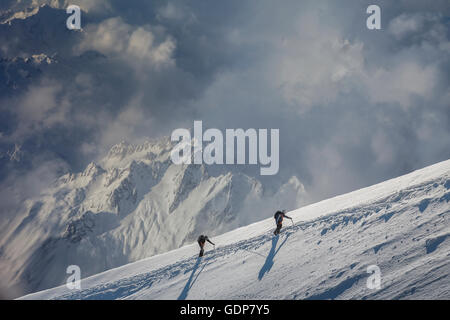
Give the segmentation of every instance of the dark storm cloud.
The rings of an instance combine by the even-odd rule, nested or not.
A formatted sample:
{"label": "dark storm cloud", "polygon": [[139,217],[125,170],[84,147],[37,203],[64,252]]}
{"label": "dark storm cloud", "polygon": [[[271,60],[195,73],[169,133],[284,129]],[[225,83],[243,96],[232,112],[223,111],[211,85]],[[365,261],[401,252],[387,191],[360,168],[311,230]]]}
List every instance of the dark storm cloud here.
{"label": "dark storm cloud", "polygon": [[[222,128],[280,128],[280,175],[275,179],[297,175],[315,200],[371,184],[449,158],[450,143],[449,42],[449,6],[447,1],[379,1],[382,11],[382,30],[370,31],[365,26],[369,1],[285,1],[281,3],[271,1],[72,1],[87,11],[83,13],[83,32],[69,32],[64,26],[65,12],[58,9],[45,8],[31,18],[0,26],[0,48],[3,58],[24,57],[44,53],[58,61],[49,65],[39,64],[21,80],[16,76],[16,88],[2,86],[1,109],[5,117],[1,122],[2,171],[18,170],[28,161],[27,169],[37,169],[49,161],[56,161],[52,168],[79,170],[88,162],[101,156],[110,146],[123,140],[138,141],[145,136],[168,135],[176,127],[191,127],[194,120],[204,120],[204,126]],[[21,146],[24,161],[12,163],[7,153],[16,145]],[[19,62],[8,60],[8,73],[15,68]],[[66,1],[52,2],[55,7],[66,8]],[[35,171],[23,170],[22,175]]]}
{"label": "dark storm cloud", "polygon": [[[336,3],[298,2],[280,5],[270,2],[258,2],[258,10],[244,11],[248,18],[229,29],[224,36],[237,46],[245,44],[249,51],[258,52],[248,64],[218,73],[215,81],[200,100],[194,102],[199,111],[211,126],[232,127],[280,127],[281,141],[281,174],[298,174],[315,200],[387,179],[448,158],[450,142],[448,117],[449,107],[448,65],[449,61],[448,6],[444,1],[425,9],[423,3],[414,2],[381,4],[383,12],[383,31],[369,31],[366,27],[366,4],[347,2]],[[414,34],[400,30],[404,21],[409,25],[415,25]]]}

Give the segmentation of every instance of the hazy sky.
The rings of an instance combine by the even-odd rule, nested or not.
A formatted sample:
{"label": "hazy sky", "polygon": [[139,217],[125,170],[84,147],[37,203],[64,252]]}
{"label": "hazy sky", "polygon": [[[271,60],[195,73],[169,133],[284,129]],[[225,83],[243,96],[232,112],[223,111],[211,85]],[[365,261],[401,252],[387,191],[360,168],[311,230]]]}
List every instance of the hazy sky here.
{"label": "hazy sky", "polygon": [[[0,25],[0,168],[2,212],[12,212],[18,201],[36,193],[56,176],[68,170],[78,171],[91,161],[101,158],[111,146],[123,140],[138,142],[144,138],[168,135],[178,127],[192,127],[194,120],[203,120],[204,127],[231,128],[280,128],[280,179],[294,174],[302,181],[314,201],[375,183],[450,158],[450,5],[448,1],[218,1],[154,1],[92,0],[68,1],[82,6],[82,32],[68,31],[65,26],[67,2],[47,0],[55,8],[43,8],[34,16]],[[371,3],[381,6],[382,30],[366,29],[366,9]],[[20,11],[33,1],[11,1],[1,1],[0,10]],[[57,63],[35,65],[21,60],[43,52]]]}

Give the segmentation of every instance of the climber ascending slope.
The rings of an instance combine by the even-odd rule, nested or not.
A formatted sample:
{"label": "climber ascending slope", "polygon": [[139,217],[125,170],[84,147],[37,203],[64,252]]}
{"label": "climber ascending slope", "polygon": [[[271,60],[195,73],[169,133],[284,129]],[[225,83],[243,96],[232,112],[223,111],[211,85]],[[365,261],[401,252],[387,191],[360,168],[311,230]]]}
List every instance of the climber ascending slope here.
{"label": "climber ascending slope", "polygon": [[280,211],[277,211],[274,216],[276,225],[277,227],[275,231],[274,232],[275,235],[277,235],[279,234],[282,227],[282,224],[283,218],[287,218],[291,220],[292,222],[292,218],[286,215],[284,210]]}
{"label": "climber ascending slope", "polygon": [[199,257],[202,257],[204,253],[204,247],[206,240],[214,246],[215,246],[215,244],[209,240],[208,236],[204,235],[200,235],[197,241],[200,247],[200,252]]}

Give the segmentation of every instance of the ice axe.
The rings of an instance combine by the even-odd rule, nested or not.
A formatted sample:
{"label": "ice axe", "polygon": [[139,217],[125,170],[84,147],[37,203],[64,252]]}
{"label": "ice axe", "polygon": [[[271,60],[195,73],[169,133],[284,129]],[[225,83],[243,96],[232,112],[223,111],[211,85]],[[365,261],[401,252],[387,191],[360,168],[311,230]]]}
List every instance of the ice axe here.
{"label": "ice axe", "polygon": [[[294,226],[293,219],[289,217],[290,221],[291,219],[292,226]],[[281,211],[284,213],[286,213],[287,210],[285,209]]]}
{"label": "ice axe", "polygon": [[290,218],[292,225],[293,227],[294,225],[293,220],[294,219]]}

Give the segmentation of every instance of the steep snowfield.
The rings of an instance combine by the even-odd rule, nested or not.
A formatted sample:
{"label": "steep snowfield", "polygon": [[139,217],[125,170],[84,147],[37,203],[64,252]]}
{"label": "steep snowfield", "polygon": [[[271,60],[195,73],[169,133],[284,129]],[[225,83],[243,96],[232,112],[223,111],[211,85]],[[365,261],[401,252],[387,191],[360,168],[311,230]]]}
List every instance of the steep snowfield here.
{"label": "steep snowfield", "polygon": [[92,163],[81,173],[67,174],[59,178],[50,188],[43,190],[39,196],[27,201],[4,230],[0,239],[0,278],[10,285],[21,285],[27,293],[47,289],[65,283],[67,266],[75,264],[80,266],[85,276],[91,275],[154,255],[178,248],[195,240],[201,231],[214,236],[260,220],[283,203],[283,208],[296,208],[306,191],[295,176],[281,184],[281,188],[272,192],[267,190],[260,181],[236,170],[230,171],[225,167],[220,171],[204,165],[174,165],[169,157],[173,146],[168,137],[136,145],[121,143],[113,147],[107,156],[97,164]]}
{"label": "steep snowfield", "polygon": [[[274,227],[272,218],[237,229],[214,238],[216,249],[209,247],[203,259],[197,258],[198,246],[194,244],[98,274],[82,280],[80,290],[69,290],[64,286],[26,296],[22,299],[407,299],[411,298],[430,299],[450,299],[450,159],[395,179],[298,209],[291,212],[295,225],[290,226],[291,221],[285,221],[285,227],[279,237],[273,237],[272,232]],[[367,289],[366,282],[370,274],[366,272],[368,265],[377,265],[381,270],[381,289]]]}

